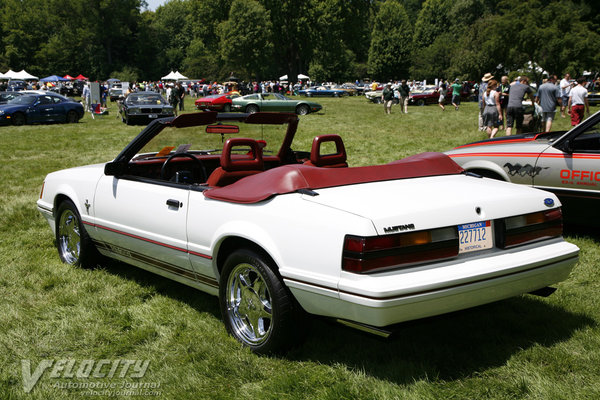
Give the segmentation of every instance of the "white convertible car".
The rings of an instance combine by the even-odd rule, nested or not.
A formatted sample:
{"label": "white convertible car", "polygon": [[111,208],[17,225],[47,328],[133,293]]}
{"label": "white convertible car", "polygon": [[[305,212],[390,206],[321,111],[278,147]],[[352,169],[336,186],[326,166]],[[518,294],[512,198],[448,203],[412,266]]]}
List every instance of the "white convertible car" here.
{"label": "white convertible car", "polygon": [[563,240],[560,203],[552,193],[468,174],[443,153],[425,153],[383,165],[348,168],[342,138],[336,134],[315,137],[311,152],[291,150],[299,118],[288,113],[222,114],[206,112],[153,121],[112,162],[53,172],[46,177],[37,205],[55,233],[59,255],[65,263],[84,266],[96,264],[98,253],[139,267],[218,296],[226,328],[230,334],[257,353],[281,351],[297,341],[304,325],[302,318],[306,313],[334,318],[346,324],[367,330],[471,307],[530,292],[549,293],[548,286],[566,279],[578,259],[579,248]]}

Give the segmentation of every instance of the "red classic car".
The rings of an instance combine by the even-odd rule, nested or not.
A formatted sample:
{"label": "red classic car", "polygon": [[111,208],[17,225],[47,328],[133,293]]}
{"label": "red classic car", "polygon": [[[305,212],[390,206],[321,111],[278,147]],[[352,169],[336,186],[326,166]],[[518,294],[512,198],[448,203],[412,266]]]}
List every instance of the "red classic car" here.
{"label": "red classic car", "polygon": [[230,92],[226,94],[211,95],[204,97],[200,98],[195,101],[195,105],[198,110],[204,110],[217,111],[230,112],[231,110],[232,99],[240,96],[237,92]]}

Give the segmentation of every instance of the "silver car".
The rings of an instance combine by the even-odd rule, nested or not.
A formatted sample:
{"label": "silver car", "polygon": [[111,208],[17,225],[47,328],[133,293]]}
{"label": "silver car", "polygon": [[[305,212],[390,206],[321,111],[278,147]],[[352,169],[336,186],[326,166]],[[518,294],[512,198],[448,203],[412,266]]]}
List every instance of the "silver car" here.
{"label": "silver car", "polygon": [[466,170],[482,176],[527,185],[554,192],[562,202],[565,216],[570,221],[587,224],[600,222],[600,111],[569,131],[552,132],[503,137],[467,144],[446,152],[451,158]]}

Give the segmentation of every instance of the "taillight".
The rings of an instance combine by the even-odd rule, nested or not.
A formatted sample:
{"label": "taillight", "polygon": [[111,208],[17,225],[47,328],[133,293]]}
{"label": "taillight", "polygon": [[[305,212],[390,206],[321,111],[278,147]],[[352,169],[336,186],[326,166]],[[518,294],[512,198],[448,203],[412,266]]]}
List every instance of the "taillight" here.
{"label": "taillight", "polygon": [[540,240],[561,236],[563,228],[562,221],[562,213],[560,208],[511,217],[504,219],[504,231],[502,236],[505,242],[498,245],[502,248],[508,248]]}
{"label": "taillight", "polygon": [[349,272],[362,273],[388,268],[405,267],[429,261],[437,261],[457,256],[459,251],[457,227],[449,227],[437,229],[380,236],[365,237],[346,235],[344,242],[344,248],[342,262],[342,269]]}

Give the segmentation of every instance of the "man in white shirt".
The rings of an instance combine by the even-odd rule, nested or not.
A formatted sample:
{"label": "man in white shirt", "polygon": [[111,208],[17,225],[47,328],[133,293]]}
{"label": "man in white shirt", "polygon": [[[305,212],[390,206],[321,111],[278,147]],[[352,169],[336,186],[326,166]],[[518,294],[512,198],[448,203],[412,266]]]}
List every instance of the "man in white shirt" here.
{"label": "man in white shirt", "polygon": [[561,114],[562,118],[565,118],[565,109],[567,105],[571,88],[570,75],[569,73],[566,73],[563,79],[561,80],[559,84],[561,93],[562,102],[561,107]]}
{"label": "man in white shirt", "polygon": [[570,92],[568,103],[569,113],[571,117],[571,125],[575,126],[582,122],[584,118],[584,110],[585,108],[585,113],[589,115],[589,111],[588,94],[587,89],[582,85],[586,82],[584,77],[577,78],[577,85]]}

